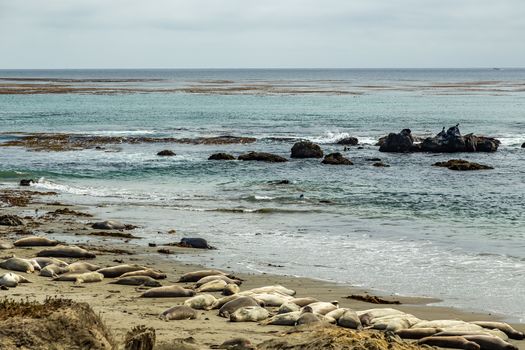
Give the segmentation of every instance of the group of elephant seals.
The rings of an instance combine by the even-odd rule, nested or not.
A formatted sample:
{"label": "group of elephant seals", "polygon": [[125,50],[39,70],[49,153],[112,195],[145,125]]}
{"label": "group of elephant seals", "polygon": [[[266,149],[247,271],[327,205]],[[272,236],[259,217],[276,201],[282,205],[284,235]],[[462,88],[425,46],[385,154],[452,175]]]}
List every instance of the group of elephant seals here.
{"label": "group of elephant seals", "polygon": [[187,320],[196,319],[197,315],[196,311],[190,307],[183,305],[177,305],[166,310],[160,314],[159,318],[166,320]]}
{"label": "group of elephant seals", "polygon": [[82,248],[75,246],[68,246],[60,245],[55,247],[43,250],[37,253],[37,257],[60,257],[71,258],[88,259],[92,259],[96,258],[96,255]]}
{"label": "group of elephant seals", "polygon": [[183,288],[175,285],[167,286],[153,288],[143,293],[140,297],[147,298],[156,298],[177,297],[190,297],[195,295],[195,291],[193,290]]}
{"label": "group of elephant seals", "polygon": [[49,246],[54,246],[58,245],[59,241],[49,239],[45,237],[33,236],[32,237],[28,237],[22,238],[14,242],[13,245],[17,247]]}

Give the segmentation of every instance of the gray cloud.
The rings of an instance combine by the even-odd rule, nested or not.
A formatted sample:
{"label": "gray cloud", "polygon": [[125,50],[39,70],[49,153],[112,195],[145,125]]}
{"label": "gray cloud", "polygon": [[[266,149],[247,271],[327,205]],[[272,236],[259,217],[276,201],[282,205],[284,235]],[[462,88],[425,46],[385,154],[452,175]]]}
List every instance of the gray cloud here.
{"label": "gray cloud", "polygon": [[525,60],[525,48],[521,41],[525,33],[525,3],[521,0],[490,1],[486,0],[277,0],[258,1],[240,0],[151,0],[147,2],[136,0],[20,0],[14,1],[0,0],[0,44],[2,48],[0,68],[145,67],[352,67],[521,66]]}

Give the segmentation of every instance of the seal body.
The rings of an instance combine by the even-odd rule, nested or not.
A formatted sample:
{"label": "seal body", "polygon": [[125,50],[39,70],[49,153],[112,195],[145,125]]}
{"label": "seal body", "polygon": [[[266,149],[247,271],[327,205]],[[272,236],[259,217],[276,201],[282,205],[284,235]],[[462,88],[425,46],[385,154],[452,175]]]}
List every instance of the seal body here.
{"label": "seal body", "polygon": [[4,275],[0,276],[0,286],[8,287],[12,288],[17,287],[19,283],[29,283],[31,282],[24,277],[11,272],[9,273],[5,273]]}
{"label": "seal body", "polygon": [[51,248],[45,249],[37,253],[37,257],[62,257],[69,258],[90,259],[95,259],[96,255],[82,248],[75,246],[66,246],[61,245]]}
{"label": "seal body", "polygon": [[228,318],[232,314],[238,309],[242,307],[253,306],[259,306],[259,304],[255,299],[251,297],[244,296],[230,301],[226,303],[220,308],[219,312],[219,316],[225,317]]}
{"label": "seal body", "polygon": [[167,286],[153,288],[143,293],[140,297],[149,298],[154,298],[175,297],[190,297],[195,295],[195,291],[183,288],[175,285]]}
{"label": "seal body", "polygon": [[190,307],[193,309],[206,310],[210,310],[214,308],[217,304],[217,300],[213,295],[209,294],[201,294],[186,300],[183,304]]}
{"label": "seal body", "polygon": [[45,277],[56,277],[59,275],[69,272],[68,268],[55,265],[55,264],[45,266],[42,270],[41,268],[39,275]]}
{"label": "seal body", "polygon": [[196,311],[189,307],[184,305],[179,305],[170,308],[161,313],[160,317],[161,319],[170,320],[187,320],[196,319],[197,315]]}
{"label": "seal body", "polygon": [[195,290],[198,292],[222,292],[228,283],[224,281],[219,279],[220,280],[213,280],[202,285]]}
{"label": "seal body", "polygon": [[359,317],[355,311],[348,309],[338,318],[337,319],[337,324],[342,327],[346,328],[357,329],[361,329],[362,327]]}
{"label": "seal body", "polygon": [[141,285],[151,287],[160,287],[161,283],[154,279],[148,276],[130,276],[126,277],[121,277],[117,280],[110,283],[124,285],[127,285],[139,286]]}
{"label": "seal body", "polygon": [[266,286],[249,290],[249,292],[251,292],[255,294],[266,293],[277,293],[292,296],[296,295],[296,291],[292,290],[280,285],[274,285],[272,286]]}
{"label": "seal body", "polygon": [[425,345],[436,346],[446,348],[452,348],[470,350],[479,350],[482,348],[476,343],[468,340],[463,337],[458,336],[442,337],[438,337],[432,336],[430,337],[423,338],[418,341],[418,344]]}
{"label": "seal body", "polygon": [[472,323],[480,326],[484,328],[493,329],[497,329],[507,334],[509,338],[517,340],[521,340],[525,339],[525,334],[522,332],[518,331],[512,327],[508,324],[503,322],[485,321],[476,321],[474,322],[470,322]]}
{"label": "seal body", "polygon": [[248,306],[246,307],[242,307],[238,309],[230,315],[230,322],[257,322],[269,318],[269,312],[265,308],[258,306]]}
{"label": "seal body", "polygon": [[13,257],[0,262],[0,267],[9,270],[30,273],[34,272],[35,270],[34,266],[29,260],[16,257]]}
{"label": "seal body", "polygon": [[302,308],[303,311],[306,308],[311,308],[312,312],[324,315],[338,308],[336,304],[328,302],[316,302],[308,305],[307,306]]}
{"label": "seal body", "polygon": [[77,284],[86,283],[101,282],[105,276],[97,272],[93,271],[92,272],[78,273],[67,273],[54,278],[53,280],[56,281],[72,281],[76,283]]}
{"label": "seal body", "polygon": [[229,284],[235,284],[239,285],[243,282],[242,281],[235,279],[230,278],[224,275],[210,275],[212,276],[207,276],[202,278],[197,281],[195,287],[199,287],[206,283],[216,280],[222,280]]}
{"label": "seal body", "polygon": [[290,326],[294,326],[299,318],[300,318],[302,314],[301,311],[294,311],[296,312],[291,312],[282,314],[278,314],[264,321],[263,323],[267,325],[275,325]]}
{"label": "seal body", "polygon": [[96,271],[100,269],[100,266],[93,264],[92,264],[85,262],[75,262],[67,266],[67,269],[71,272],[79,272]]}
{"label": "seal body", "polygon": [[227,274],[223,272],[218,270],[198,270],[200,271],[195,271],[186,273],[181,276],[178,282],[196,282],[200,280],[201,278],[209,276],[220,275],[225,275]]}
{"label": "seal body", "polygon": [[166,279],[167,275],[164,273],[159,272],[151,269],[145,269],[143,270],[133,271],[125,273],[119,277],[143,276],[147,276],[150,277],[154,279]]}
{"label": "seal body", "polygon": [[98,268],[97,272],[101,273],[107,278],[114,278],[119,277],[125,273],[130,272],[142,270],[146,269],[142,266],[138,265],[134,265],[124,264],[125,265],[120,265],[99,269]]}
{"label": "seal body", "polygon": [[14,246],[21,247],[42,246],[56,246],[58,243],[58,241],[49,239],[45,237],[33,236],[31,237],[26,237],[18,240],[14,242]]}
{"label": "seal body", "polygon": [[226,295],[227,296],[236,294],[240,292],[240,289],[238,285],[234,283],[230,283],[226,285],[222,291],[222,295]]}

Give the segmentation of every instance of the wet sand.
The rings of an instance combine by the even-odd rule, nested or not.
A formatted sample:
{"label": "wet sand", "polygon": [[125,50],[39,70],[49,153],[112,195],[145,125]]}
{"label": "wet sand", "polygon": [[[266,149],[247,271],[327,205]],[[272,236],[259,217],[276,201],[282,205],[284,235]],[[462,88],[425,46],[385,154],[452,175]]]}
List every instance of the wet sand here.
{"label": "wet sand", "polygon": [[[132,328],[138,325],[145,325],[156,329],[158,344],[189,337],[193,337],[200,348],[205,349],[241,335],[256,344],[275,337],[281,332],[291,328],[280,326],[263,326],[253,322],[233,323],[217,315],[217,310],[201,311],[197,320],[163,322],[157,317],[161,312],[170,307],[183,302],[186,298],[139,298],[140,294],[148,288],[110,284],[111,278],[101,282],[77,285],[71,282],[55,282],[50,279],[33,274],[21,274],[33,282],[6,290],[0,290],[0,297],[41,300],[49,296],[56,296],[89,303],[94,310],[100,314],[116,337],[120,339]],[[203,268],[175,260],[175,255],[183,259],[184,254],[206,254],[192,249],[169,246],[170,255],[157,253],[158,247],[149,247],[135,239],[110,238],[90,235],[96,231],[89,227],[98,218],[72,215],[44,215],[48,212],[63,208],[89,213],[91,208],[67,206],[56,204],[53,196],[34,197],[27,207],[4,207],[0,209],[0,215],[15,214],[25,217],[26,230],[38,235],[56,237],[71,243],[79,244],[96,253],[97,258],[88,261],[105,267],[125,263],[139,264],[165,272],[169,278],[160,281],[164,285],[175,284],[181,274]],[[410,298],[382,295],[386,300],[400,300],[402,305],[377,305],[345,298],[352,294],[363,294],[367,292],[353,287],[304,278],[285,276],[246,274],[234,274],[244,280],[241,290],[268,285],[280,284],[297,291],[297,297],[310,296],[323,301],[338,300],[341,306],[360,310],[379,307],[393,307],[413,314],[422,319],[459,319],[467,321],[501,319],[501,316],[472,312],[450,308],[431,306],[438,300],[425,298]],[[0,226],[0,241],[10,242],[23,237],[21,227]],[[21,257],[34,257],[41,247],[0,250],[0,256],[4,258],[14,254]],[[512,342],[521,349],[525,350],[525,341]],[[514,327],[525,332],[525,324],[518,324]],[[40,208],[38,217],[33,216],[36,208]],[[173,242],[181,239],[174,233]],[[154,242],[154,238],[148,238],[147,242]],[[190,288],[192,284],[180,283]],[[87,237],[89,244],[83,243]],[[70,262],[74,259],[63,259]],[[0,268],[0,273],[6,272]]]}

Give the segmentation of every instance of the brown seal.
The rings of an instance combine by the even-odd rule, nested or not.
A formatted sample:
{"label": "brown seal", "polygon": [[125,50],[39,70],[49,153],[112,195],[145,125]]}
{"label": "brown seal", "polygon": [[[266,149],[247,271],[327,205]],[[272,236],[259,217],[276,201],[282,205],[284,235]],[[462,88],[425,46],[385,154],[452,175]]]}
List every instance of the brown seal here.
{"label": "brown seal", "polygon": [[463,337],[459,336],[445,336],[441,337],[432,336],[426,337],[419,340],[417,344],[435,346],[447,348],[452,348],[470,350],[479,350],[482,348],[477,343],[468,340]]}
{"label": "brown seal", "polygon": [[149,298],[154,298],[175,297],[190,297],[195,295],[195,291],[183,288],[175,285],[167,286],[153,288],[143,293],[140,297]]}

